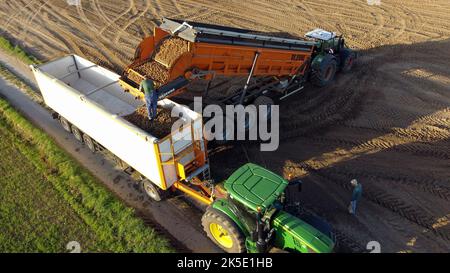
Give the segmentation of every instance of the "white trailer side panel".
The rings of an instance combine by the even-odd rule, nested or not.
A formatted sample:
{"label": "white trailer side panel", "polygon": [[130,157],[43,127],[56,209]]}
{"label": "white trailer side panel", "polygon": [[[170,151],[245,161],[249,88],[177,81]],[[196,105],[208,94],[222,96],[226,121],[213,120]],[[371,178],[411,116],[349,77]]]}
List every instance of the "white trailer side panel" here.
{"label": "white trailer side panel", "polygon": [[[150,180],[154,183],[161,187],[162,185],[154,144],[155,138],[152,136],[129,123],[119,116],[111,113],[107,111],[97,103],[86,97],[79,91],[69,86],[63,82],[44,72],[39,69],[35,69],[34,72],[37,82],[47,105],[77,127],[124,161]],[[57,64],[53,63],[47,64],[47,68],[51,67],[55,74],[65,71],[71,65],[70,58],[57,60]],[[72,81],[72,85],[83,88],[83,82]],[[88,88],[89,82],[85,81],[84,85]],[[79,77],[76,73],[69,77]],[[87,74],[87,70],[82,72]],[[103,83],[107,80],[103,78]],[[68,81],[71,79],[64,79]]]}
{"label": "white trailer side panel", "polygon": [[158,102],[161,107],[172,109],[174,113],[181,115],[181,120],[185,125],[182,130],[174,132],[161,141],[121,117],[132,113],[145,102],[135,99],[131,94],[123,92],[118,82],[120,76],[85,59],[75,55],[70,55],[33,68],[34,74],[42,94],[47,105],[96,141],[147,178],[160,187],[164,189],[173,185],[179,178],[176,164],[187,165],[195,159],[195,153],[191,151],[194,144],[191,135],[197,140],[201,140],[202,151],[206,154],[206,149],[202,135],[202,117],[197,113],[172,101],[165,99]]}

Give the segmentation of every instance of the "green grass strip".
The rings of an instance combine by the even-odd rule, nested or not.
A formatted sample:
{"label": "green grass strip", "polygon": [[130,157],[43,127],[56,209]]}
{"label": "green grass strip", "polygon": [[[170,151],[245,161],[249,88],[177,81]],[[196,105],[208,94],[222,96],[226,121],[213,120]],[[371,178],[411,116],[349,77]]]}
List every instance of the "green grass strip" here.
{"label": "green grass strip", "polygon": [[128,207],[120,200],[110,192],[94,177],[60,147],[44,132],[34,126],[21,115],[5,100],[0,98],[0,118],[5,126],[9,126],[11,131],[15,133],[22,141],[16,143],[16,147],[34,166],[64,199],[88,227],[93,231],[98,242],[95,249],[110,252],[174,252],[166,237],[158,233],[153,229],[144,225],[143,221],[135,215],[134,209]]}
{"label": "green grass strip", "polygon": [[0,49],[1,49],[5,52],[15,57],[16,57],[27,64],[39,64],[40,62],[37,58],[27,52],[17,45],[15,45],[12,43],[6,38],[2,36],[0,36]]}

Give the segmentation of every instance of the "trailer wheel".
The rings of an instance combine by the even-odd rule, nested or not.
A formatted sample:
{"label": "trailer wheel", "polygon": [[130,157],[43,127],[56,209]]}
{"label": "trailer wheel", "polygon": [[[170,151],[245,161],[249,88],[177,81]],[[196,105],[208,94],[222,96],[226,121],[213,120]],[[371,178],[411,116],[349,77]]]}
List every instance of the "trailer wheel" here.
{"label": "trailer wheel", "polygon": [[352,68],[356,59],[356,53],[353,51],[349,49],[346,49],[342,50],[340,55],[341,61],[341,71],[344,73],[348,73]]}
{"label": "trailer wheel", "polygon": [[161,201],[163,198],[163,196],[160,189],[153,183],[150,181],[146,179],[145,179],[140,183],[142,183],[142,187],[144,192],[145,192],[148,197],[157,202]]}
{"label": "trailer wheel", "polygon": [[97,149],[94,142],[91,137],[86,134],[83,134],[83,140],[86,145],[89,149],[90,150],[94,153],[98,150]]}
{"label": "trailer wheel", "polygon": [[60,116],[59,120],[64,130],[70,133],[72,132],[71,129],[70,123],[66,120],[68,119],[63,118],[65,117]]}
{"label": "trailer wheel", "polygon": [[75,126],[73,124],[71,127],[73,135],[74,135],[75,139],[76,139],[80,142],[83,142],[83,139],[81,131]]}
{"label": "trailer wheel", "polygon": [[229,253],[242,253],[246,251],[245,244],[245,239],[242,233],[234,222],[225,214],[213,208],[209,207],[206,211],[202,217],[202,225],[208,237],[217,245],[225,251]]}
{"label": "trailer wheel", "polygon": [[326,86],[332,82],[336,73],[337,67],[337,63],[333,56],[328,54],[327,54],[322,61],[319,68],[312,69],[310,80],[315,86],[322,87]]}

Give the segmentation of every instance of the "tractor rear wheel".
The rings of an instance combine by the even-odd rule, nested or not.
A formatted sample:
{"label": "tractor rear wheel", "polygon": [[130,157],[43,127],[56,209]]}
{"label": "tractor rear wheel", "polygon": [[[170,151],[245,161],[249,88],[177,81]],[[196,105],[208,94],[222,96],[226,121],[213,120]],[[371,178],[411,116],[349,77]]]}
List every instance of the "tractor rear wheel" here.
{"label": "tractor rear wheel", "polygon": [[322,87],[326,86],[332,82],[336,73],[337,69],[337,63],[333,56],[331,55],[327,55],[322,61],[319,68],[315,69],[312,70],[310,79],[311,81],[315,86]]}
{"label": "tractor rear wheel", "polygon": [[231,253],[242,253],[246,251],[245,244],[245,239],[242,233],[237,226],[228,216],[221,212],[213,208],[209,207],[206,211],[202,218],[202,225],[208,237],[217,245],[226,252]]}

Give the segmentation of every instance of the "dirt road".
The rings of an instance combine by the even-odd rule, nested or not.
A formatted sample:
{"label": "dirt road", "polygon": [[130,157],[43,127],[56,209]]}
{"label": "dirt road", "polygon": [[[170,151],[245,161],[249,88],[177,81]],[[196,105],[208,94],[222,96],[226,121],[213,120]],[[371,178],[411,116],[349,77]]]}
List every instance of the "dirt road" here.
{"label": "dirt road", "polygon": [[[425,1],[403,0],[382,0],[379,6],[356,0],[334,1],[314,0],[283,0],[279,1],[259,0],[242,1],[196,0],[117,1],[81,0],[80,6],[69,6],[64,0],[3,1],[0,5],[0,29],[46,61],[68,53],[76,53],[117,71],[129,62],[139,41],[151,32],[156,20],[163,16],[247,28],[275,33],[284,32],[300,36],[308,30],[319,27],[340,32],[347,38],[347,43],[360,51],[360,61],[353,74],[338,77],[332,87],[323,89],[309,87],[283,103],[281,117],[282,143],[275,153],[260,153],[255,146],[244,146],[250,160],[286,175],[290,173],[303,178],[305,186],[301,196],[305,207],[326,218],[335,228],[344,251],[364,251],[368,241],[380,241],[382,251],[448,252],[450,248],[450,58],[450,3],[446,0]],[[223,177],[244,162],[242,147],[238,144],[229,148],[225,147],[211,156],[214,176]],[[350,195],[349,180],[356,177],[363,183],[364,191],[357,218],[349,216],[346,211]]]}

